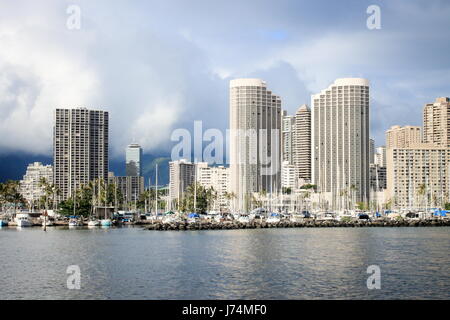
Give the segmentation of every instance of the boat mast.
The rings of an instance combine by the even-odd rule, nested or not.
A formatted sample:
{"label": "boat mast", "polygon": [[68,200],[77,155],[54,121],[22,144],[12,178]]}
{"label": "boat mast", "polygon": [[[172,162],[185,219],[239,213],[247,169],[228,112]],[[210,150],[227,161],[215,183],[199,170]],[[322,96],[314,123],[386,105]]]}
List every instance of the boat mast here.
{"label": "boat mast", "polygon": [[158,211],[158,185],[157,187],[158,181],[158,164],[156,164],[155,181],[155,215],[157,215]]}

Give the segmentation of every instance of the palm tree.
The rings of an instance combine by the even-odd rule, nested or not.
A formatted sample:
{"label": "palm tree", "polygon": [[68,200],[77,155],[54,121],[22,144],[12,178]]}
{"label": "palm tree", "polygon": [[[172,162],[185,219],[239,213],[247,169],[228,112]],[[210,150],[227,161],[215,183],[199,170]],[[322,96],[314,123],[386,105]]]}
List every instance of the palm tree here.
{"label": "palm tree", "polygon": [[421,184],[419,187],[419,188],[417,192],[419,196],[420,196],[422,201],[422,205],[424,206],[425,195],[427,190],[425,189],[427,189],[425,184]]}

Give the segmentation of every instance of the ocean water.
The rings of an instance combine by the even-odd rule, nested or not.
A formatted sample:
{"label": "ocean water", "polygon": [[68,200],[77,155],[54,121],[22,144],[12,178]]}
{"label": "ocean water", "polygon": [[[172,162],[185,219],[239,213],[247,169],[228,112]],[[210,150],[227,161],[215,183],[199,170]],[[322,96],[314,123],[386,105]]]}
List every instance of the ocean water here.
{"label": "ocean water", "polygon": [[[40,228],[0,228],[0,299],[450,299],[450,227],[397,228],[321,228],[200,231],[148,231],[138,227],[129,227],[105,229],[70,229],[49,227],[46,233]],[[369,290],[367,286],[367,268],[372,265],[379,266],[381,288]],[[67,289],[67,267],[75,264],[80,270],[80,289]]]}

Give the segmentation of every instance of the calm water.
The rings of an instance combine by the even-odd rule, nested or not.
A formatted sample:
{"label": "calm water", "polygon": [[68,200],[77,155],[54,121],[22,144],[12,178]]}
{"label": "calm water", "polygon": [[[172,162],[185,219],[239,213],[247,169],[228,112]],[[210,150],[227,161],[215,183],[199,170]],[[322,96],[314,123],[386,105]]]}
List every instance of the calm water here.
{"label": "calm water", "polygon": [[[13,228],[0,229],[0,299],[365,299],[450,299],[450,228],[437,228],[283,229],[171,232],[146,231],[140,228],[86,229],[72,230],[51,228],[45,233],[39,227],[20,230]],[[369,265],[378,265],[381,269],[381,290],[368,290],[366,285],[367,275],[366,270]],[[68,290],[66,268],[70,265],[79,265],[81,272],[81,290]]]}

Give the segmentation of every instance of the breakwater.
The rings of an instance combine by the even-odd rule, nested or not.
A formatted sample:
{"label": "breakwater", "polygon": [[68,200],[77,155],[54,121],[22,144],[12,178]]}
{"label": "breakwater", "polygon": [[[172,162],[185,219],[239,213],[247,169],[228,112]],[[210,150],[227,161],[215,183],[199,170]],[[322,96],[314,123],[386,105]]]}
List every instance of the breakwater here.
{"label": "breakwater", "polygon": [[363,220],[345,221],[321,221],[312,219],[299,222],[285,221],[281,221],[277,223],[270,223],[263,221],[254,221],[247,223],[243,223],[235,221],[214,222],[208,221],[203,221],[190,223],[184,222],[174,222],[170,223],[154,222],[144,228],[147,230],[165,231],[176,230],[182,231],[187,230],[221,230],[244,229],[275,228],[323,228],[344,227],[348,228],[367,227],[429,227],[450,226],[450,219],[403,220],[381,220],[369,221]]}

